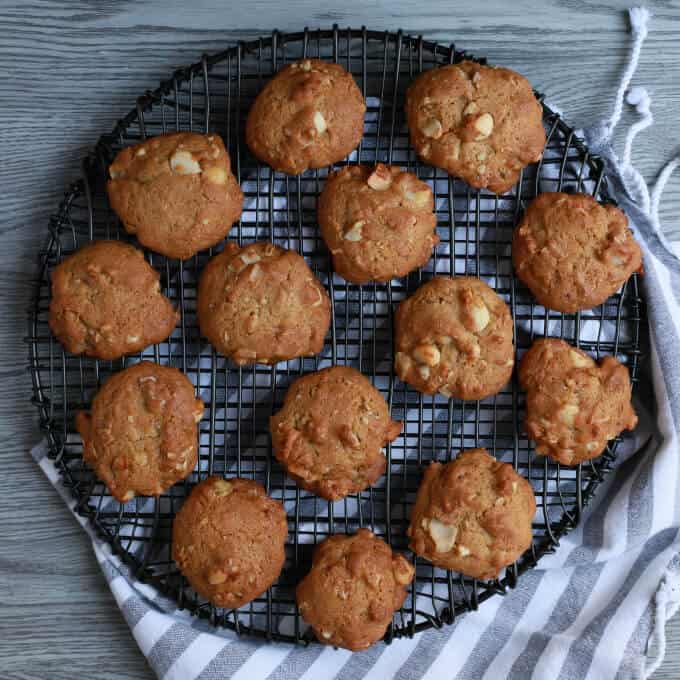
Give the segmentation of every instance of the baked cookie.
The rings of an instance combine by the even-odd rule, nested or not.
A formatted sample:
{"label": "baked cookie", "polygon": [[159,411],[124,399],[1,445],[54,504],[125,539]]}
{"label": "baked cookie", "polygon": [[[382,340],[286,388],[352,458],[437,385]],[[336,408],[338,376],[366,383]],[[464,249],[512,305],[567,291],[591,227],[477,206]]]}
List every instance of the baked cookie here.
{"label": "baked cookie", "polygon": [[359,529],[355,535],[332,535],[315,548],[311,570],[297,586],[296,599],[301,615],[311,627],[320,642],[354,651],[366,649],[383,637],[394,614],[403,604],[407,594],[407,587],[414,578],[414,567],[400,554],[394,553],[389,546],[367,529]]}
{"label": "baked cookie", "polygon": [[400,304],[395,314],[395,369],[399,378],[421,392],[428,394],[439,393],[447,397],[455,397],[466,400],[479,399],[495,394],[509,381],[514,363],[513,324],[509,309],[500,297],[484,282],[474,277],[437,277],[417,288],[415,293]]}
{"label": "baked cookie", "polygon": [[600,456],[609,441],[620,434],[624,429],[633,430],[637,423],[637,417],[631,403],[631,385],[627,368],[611,356],[604,357],[598,365],[589,355],[559,339],[548,338],[536,340],[519,365],[519,378],[522,389],[527,390],[525,429],[529,437],[536,442],[536,452],[566,465],[573,465]]}
{"label": "baked cookie", "polygon": [[386,461],[381,449],[401,433],[402,424],[391,420],[387,403],[366,377],[352,367],[334,366],[300,377],[288,388],[282,409],[271,418],[270,425],[275,456],[294,480],[303,488],[331,501],[338,500],[352,493],[357,493],[374,484],[385,471]]}
{"label": "baked cookie", "polygon": [[284,67],[268,82],[256,98],[248,114],[246,125],[246,142],[255,156],[275,169],[291,175],[297,175],[309,168],[320,168],[341,160],[357,147],[362,137],[366,107],[363,97],[352,76],[340,65],[315,59],[305,59]]}
{"label": "baked cookie", "polygon": [[313,356],[321,351],[330,323],[330,301],[324,287],[316,278],[302,257],[293,251],[283,249],[265,241],[242,247],[230,242],[223,251],[208,262],[200,278],[197,309],[201,332],[220,353],[231,358],[238,365],[258,363],[271,364],[301,356]]}
{"label": "baked cookie", "polygon": [[482,66],[469,60],[458,64],[442,66],[425,72],[415,79],[407,91],[405,107],[412,144],[420,157],[426,162],[462,179],[474,188],[487,188],[498,194],[508,191],[517,181],[522,168],[540,159],[546,140],[542,119],[542,107],[533,94],[531,85],[523,76],[506,68]]}
{"label": "baked cookie", "polygon": [[513,263],[518,276],[529,288],[540,304],[550,309],[567,312],[590,309],[602,303],[621,287],[632,273],[642,269],[641,250],[628,227],[628,221],[624,213],[614,205],[601,205],[589,194],[546,193],[539,195],[530,203],[520,224],[513,234],[512,251]]}
{"label": "baked cookie", "polygon": [[497,460],[484,449],[464,450],[453,462],[445,464],[434,462],[429,465],[419,488],[407,533],[410,538],[410,547],[414,552],[437,566],[479,579],[496,578],[502,569],[517,560],[532,544],[532,522],[536,508],[533,490],[530,484],[508,464]]}
{"label": "baked cookie", "polygon": [[217,606],[232,609],[241,607],[266,591],[280,575],[285,559],[284,547],[288,531],[286,515],[283,505],[267,496],[264,488],[255,481],[237,478],[225,479],[213,475],[196,486],[175,517],[172,534],[172,556],[182,573],[197,593]]}
{"label": "baked cookie", "polygon": [[220,136],[182,132],[158,136],[121,151],[109,168],[110,180],[106,186],[111,206],[120,218],[127,232],[136,235],[140,243],[152,250],[172,258],[187,259],[198,252],[222,241],[241,214],[243,202],[243,194],[231,170],[230,159]]}
{"label": "baked cookie", "polygon": [[160,276],[145,260],[142,252],[130,245],[116,241],[101,240],[93,242],[81,248],[58,265],[52,274],[49,324],[51,331],[68,352],[109,360],[140,351],[149,345],[161,342],[169,337],[179,318],[169,299],[162,295],[159,282]]}
{"label": "baked cookie", "polygon": [[348,281],[361,284],[371,281],[386,281],[404,276],[425,264],[439,240],[436,229],[433,192],[428,184],[398,167],[378,164],[374,167],[362,166],[349,166],[331,174],[319,199],[318,217],[322,235],[332,255],[334,270]]}
{"label": "baked cookie", "polygon": [[90,414],[79,412],[76,417],[76,426],[83,440],[83,459],[107,486],[114,497],[123,504],[138,495],[157,496],[190,474],[197,462],[197,424],[202,417],[205,404],[195,396],[194,387],[185,375],[177,369],[148,362],[140,362],[111,376],[94,397]]}

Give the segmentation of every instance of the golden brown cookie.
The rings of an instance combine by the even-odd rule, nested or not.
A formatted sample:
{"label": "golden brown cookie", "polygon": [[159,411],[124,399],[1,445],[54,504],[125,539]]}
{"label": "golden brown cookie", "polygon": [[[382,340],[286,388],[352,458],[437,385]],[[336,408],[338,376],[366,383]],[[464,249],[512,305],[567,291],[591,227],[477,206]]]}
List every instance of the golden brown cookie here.
{"label": "golden brown cookie", "polygon": [[411,550],[438,566],[480,579],[497,578],[502,568],[513,563],[532,544],[532,522],[536,508],[533,490],[530,484],[508,464],[496,460],[484,449],[464,450],[453,462],[445,464],[434,462],[429,465],[419,488],[408,531]]}
{"label": "golden brown cookie", "polygon": [[49,325],[52,332],[68,351],[74,354],[84,354],[102,359],[113,359],[140,351],[149,345],[161,342],[169,337],[179,318],[170,301],[160,292],[159,275],[145,260],[142,252],[130,245],[116,241],[101,240],[90,243],[68,257],[56,267],[52,275],[52,296],[49,312]]}
{"label": "golden brown cookie", "polygon": [[407,594],[407,586],[413,581],[414,567],[400,554],[392,552],[390,546],[366,529],[359,529],[355,535],[333,535],[318,545],[314,552],[312,568],[296,588],[296,599],[301,615],[311,626],[318,640],[323,643],[356,651],[366,649],[383,637],[394,614],[402,606]]}
{"label": "golden brown cookie", "polygon": [[386,460],[381,449],[401,433],[402,424],[391,420],[387,403],[366,377],[351,367],[335,366],[300,377],[289,387],[281,410],[271,418],[270,425],[273,447],[276,457],[293,479],[302,487],[324,498],[334,501],[363,490],[374,483],[385,472]]}
{"label": "golden brown cookie", "polygon": [[370,281],[386,281],[403,276],[427,263],[438,240],[433,192],[428,184],[398,167],[378,164],[374,167],[364,166],[349,166],[331,174],[319,199],[318,217],[322,235],[332,255],[334,270],[348,281],[360,284]]}
{"label": "golden brown cookie", "polygon": [[111,376],[94,397],[90,414],[79,412],[76,417],[76,426],[83,440],[83,458],[107,486],[114,497],[123,504],[138,495],[157,496],[190,474],[197,462],[197,423],[201,420],[204,408],[203,402],[195,397],[194,387],[185,375],[177,369],[148,362],[140,362]]}
{"label": "golden brown cookie", "polygon": [[407,91],[405,107],[412,144],[420,157],[426,162],[462,179],[475,188],[487,188],[498,194],[508,191],[517,181],[522,168],[540,159],[546,140],[542,119],[542,107],[533,94],[531,85],[523,76],[506,68],[482,66],[469,60],[457,64],[444,66],[424,72],[414,80]]}
{"label": "golden brown cookie", "polygon": [[296,176],[309,168],[320,168],[341,160],[358,146],[363,134],[365,103],[363,97],[352,76],[340,65],[315,59],[305,59],[284,67],[266,84],[255,100],[248,114],[246,126],[246,142],[255,156],[275,169]]}
{"label": "golden brown cookie", "polygon": [[200,278],[198,297],[198,319],[202,333],[218,351],[240,365],[257,363],[271,364],[301,356],[313,356],[321,351],[330,323],[330,301],[324,287],[316,278],[302,257],[293,251],[283,249],[266,242],[255,243],[242,248],[230,241],[223,251],[208,262]]}
{"label": "golden brown cookie", "polygon": [[465,399],[479,399],[495,394],[509,381],[514,363],[513,324],[509,309],[500,297],[484,282],[474,277],[444,277],[438,276],[419,287],[415,293],[400,304],[395,314],[395,369],[399,378],[421,392],[428,394],[438,392],[444,396]]}
{"label": "golden brown cookie", "polygon": [[624,213],[614,205],[601,205],[589,194],[546,193],[539,195],[530,203],[520,224],[513,234],[512,253],[514,266],[518,276],[529,288],[540,304],[556,311],[569,312],[590,309],[602,303],[622,286],[632,273],[642,269],[641,250],[628,227],[628,221]]}
{"label": "golden brown cookie", "polygon": [[230,159],[220,136],[182,132],[158,136],[121,151],[109,168],[110,178],[107,188],[111,206],[120,218],[127,232],[136,235],[140,243],[154,251],[172,258],[187,259],[199,251],[217,244],[227,236],[233,223],[240,218],[243,202],[243,194],[231,170]]}
{"label": "golden brown cookie", "polygon": [[285,509],[281,503],[267,496],[264,488],[255,481],[237,478],[225,479],[213,475],[197,485],[176,515],[173,524],[172,541],[172,556],[183,574],[197,593],[217,606],[231,609],[241,607],[266,591],[279,578],[285,559],[284,547],[288,531]]}
{"label": "golden brown cookie", "polygon": [[527,391],[525,429],[529,437],[536,442],[536,452],[566,465],[573,465],[599,456],[609,441],[620,434],[624,429],[633,430],[637,423],[637,417],[631,403],[631,385],[627,368],[611,356],[604,357],[598,365],[589,355],[560,339],[549,338],[536,341],[522,359],[519,368],[520,386]]}

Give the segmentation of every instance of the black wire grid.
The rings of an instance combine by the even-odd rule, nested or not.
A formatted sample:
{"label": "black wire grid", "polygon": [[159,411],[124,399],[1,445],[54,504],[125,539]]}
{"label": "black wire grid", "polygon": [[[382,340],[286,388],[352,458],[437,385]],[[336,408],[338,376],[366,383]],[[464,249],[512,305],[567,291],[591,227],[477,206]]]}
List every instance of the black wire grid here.
{"label": "black wire grid", "polygon": [[[520,575],[557,546],[559,538],[577,524],[582,510],[614,460],[618,439],[596,460],[572,469],[536,456],[522,432],[524,397],[515,378],[495,397],[472,403],[422,395],[397,380],[392,371],[392,315],[399,301],[436,273],[479,275],[512,307],[518,360],[535,338],[547,334],[566,339],[598,357],[611,353],[628,366],[635,386],[640,358],[640,325],[643,309],[636,276],[602,306],[573,316],[541,308],[513,274],[510,256],[511,233],[526,202],[542,190],[585,191],[607,200],[602,160],[592,155],[557,114],[543,106],[548,139],[543,161],[525,170],[514,192],[499,197],[476,189],[418,161],[409,145],[403,109],[404,90],[420,71],[472,57],[448,47],[394,33],[336,29],[283,35],[275,31],[270,38],[244,43],[178,71],[153,92],[147,92],[85,161],[83,179],[72,186],[50,224],[31,321],[29,343],[34,395],[51,455],[76,499],[77,506],[141,580],[148,582],[195,614],[238,632],[303,643],[311,638],[295,607],[294,587],[310,565],[312,547],[330,534],[368,527],[397,549],[407,549],[406,527],[423,468],[432,460],[449,460],[459,449],[481,446],[510,463],[533,484],[537,502],[533,546],[496,581],[481,582],[439,569],[412,555],[417,572],[407,600],[387,631],[386,640],[453,622],[456,616],[515,586]],[[327,288],[332,300],[332,330],[321,355],[272,366],[236,367],[217,354],[200,336],[196,316],[197,276],[213,252],[205,251],[182,263],[147,251],[148,261],[161,272],[164,291],[181,310],[181,321],[168,341],[124,360],[102,361],[66,354],[50,334],[47,322],[51,272],[64,257],[93,239],[112,238],[131,241],[108,206],[105,191],[106,170],[117,150],[150,136],[177,129],[222,134],[246,199],[244,214],[229,236],[242,243],[266,239],[301,253]],[[296,178],[277,173],[253,159],[243,141],[244,120],[253,98],[272,74],[286,63],[306,56],[339,62],[355,76],[368,104],[363,142],[347,162],[400,164],[430,183],[435,192],[440,244],[427,268],[388,284],[350,285],[333,273],[316,221],[316,200],[329,170],[308,171]],[[88,407],[97,389],[113,373],[143,357],[183,369],[208,407],[200,425],[199,470],[158,498],[138,498],[125,505],[118,504],[82,461],[82,443],[74,428],[74,413]],[[390,403],[393,419],[404,420],[404,433],[387,448],[388,472],[373,488],[332,504],[298,488],[272,458],[267,418],[280,407],[288,384],[299,375],[335,363],[352,365],[371,378]],[[210,474],[255,478],[286,506],[289,526],[286,564],[279,580],[267,593],[237,611],[218,610],[194,594],[171,560],[171,528],[174,515],[193,485]]]}

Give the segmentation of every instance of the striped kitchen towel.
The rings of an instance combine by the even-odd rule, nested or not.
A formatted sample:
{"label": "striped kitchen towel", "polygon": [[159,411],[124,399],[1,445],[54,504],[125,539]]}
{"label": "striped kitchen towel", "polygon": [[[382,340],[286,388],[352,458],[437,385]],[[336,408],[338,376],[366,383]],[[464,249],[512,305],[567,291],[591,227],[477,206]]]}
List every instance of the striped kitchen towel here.
{"label": "striped kitchen towel", "polygon": [[[92,537],[94,551],[117,602],[151,668],[164,680],[221,679],[370,679],[462,678],[495,680],[502,678],[626,679],[647,677],[658,666],[664,654],[664,624],[680,603],[680,508],[678,504],[680,401],[680,264],[659,229],[658,206],[663,186],[680,159],[675,159],[664,170],[651,194],[630,161],[634,136],[653,122],[649,98],[643,88],[629,88],[650,17],[646,10],[635,8],[630,13],[634,42],[631,58],[619,88],[612,118],[582,132],[591,150],[608,160],[613,193],[628,215],[644,250],[644,287],[650,327],[650,362],[642,374],[640,393],[650,395],[635,405],[641,417],[637,440],[644,431],[649,442],[639,450],[634,445],[619,455],[616,468],[597,491],[579,526],[562,541],[556,553],[541,560],[537,569],[527,572],[507,596],[490,598],[478,611],[458,618],[453,625],[354,654],[317,645],[298,647],[239,638],[227,631],[219,631],[179,610],[155,590],[135,580],[125,566],[94,534],[82,517],[75,515]],[[611,136],[624,108],[624,98],[641,114],[630,130],[620,159],[611,147]],[[32,454],[73,511],[74,502],[42,444]]]}

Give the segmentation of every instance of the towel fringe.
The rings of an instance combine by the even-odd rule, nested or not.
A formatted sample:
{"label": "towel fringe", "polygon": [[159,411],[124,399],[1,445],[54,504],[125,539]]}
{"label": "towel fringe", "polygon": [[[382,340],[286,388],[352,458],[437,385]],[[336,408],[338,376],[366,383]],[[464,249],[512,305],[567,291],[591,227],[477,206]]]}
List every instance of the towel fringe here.
{"label": "towel fringe", "polygon": [[655,596],[654,623],[654,628],[648,641],[647,654],[653,642],[656,647],[656,654],[654,659],[650,661],[649,656],[646,656],[643,671],[643,676],[646,680],[659,668],[664,659],[666,650],[666,639],[665,624],[680,608],[680,574],[675,571],[666,570]]}

